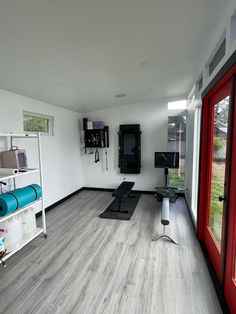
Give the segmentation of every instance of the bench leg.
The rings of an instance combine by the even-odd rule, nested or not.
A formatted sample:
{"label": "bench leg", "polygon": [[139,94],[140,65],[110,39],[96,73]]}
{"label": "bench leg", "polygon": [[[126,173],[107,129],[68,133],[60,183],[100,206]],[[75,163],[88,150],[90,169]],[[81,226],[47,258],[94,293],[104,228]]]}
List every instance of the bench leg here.
{"label": "bench leg", "polygon": [[118,211],[121,212],[121,198],[119,196],[118,201]]}
{"label": "bench leg", "polygon": [[114,210],[110,210],[113,212],[128,213],[128,211],[127,210],[123,210],[121,209],[122,205],[121,202],[122,204],[122,198],[121,197],[117,197],[116,200],[118,199],[118,209]]}
{"label": "bench leg", "polygon": [[[136,198],[138,196],[136,195],[129,194],[127,197],[130,198]],[[132,192],[132,191],[131,190],[131,192]]]}

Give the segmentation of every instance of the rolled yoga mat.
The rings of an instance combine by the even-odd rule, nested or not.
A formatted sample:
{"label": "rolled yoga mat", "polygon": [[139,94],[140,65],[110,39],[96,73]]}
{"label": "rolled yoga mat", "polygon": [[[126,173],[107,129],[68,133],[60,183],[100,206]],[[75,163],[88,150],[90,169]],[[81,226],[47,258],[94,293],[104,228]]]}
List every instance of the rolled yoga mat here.
{"label": "rolled yoga mat", "polygon": [[4,216],[13,212],[16,210],[21,208],[41,198],[42,194],[42,190],[40,186],[36,184],[32,184],[32,185],[21,188],[8,192],[4,194],[0,195],[0,216]]}
{"label": "rolled yoga mat", "polygon": [[20,171],[18,169],[10,168],[0,168],[0,176],[7,175],[11,175],[16,174]]}
{"label": "rolled yoga mat", "polygon": [[29,204],[30,203],[34,202],[36,199],[36,194],[33,188],[29,187],[25,187],[23,188],[17,189],[13,191],[7,193],[13,195],[16,199],[18,203],[18,208],[21,208]]}
{"label": "rolled yoga mat", "polygon": [[35,190],[36,194],[36,199],[40,199],[42,196],[42,188],[37,184],[33,184],[28,186],[32,188]]}
{"label": "rolled yoga mat", "polygon": [[14,212],[18,207],[18,203],[16,199],[13,195],[6,193],[1,195],[0,196],[0,217],[1,217]]}
{"label": "rolled yoga mat", "polygon": [[21,208],[35,201],[41,197],[42,195],[42,190],[40,186],[36,184],[32,184],[34,185],[30,185],[23,188],[17,189],[7,193],[14,195],[18,202],[18,208]]}

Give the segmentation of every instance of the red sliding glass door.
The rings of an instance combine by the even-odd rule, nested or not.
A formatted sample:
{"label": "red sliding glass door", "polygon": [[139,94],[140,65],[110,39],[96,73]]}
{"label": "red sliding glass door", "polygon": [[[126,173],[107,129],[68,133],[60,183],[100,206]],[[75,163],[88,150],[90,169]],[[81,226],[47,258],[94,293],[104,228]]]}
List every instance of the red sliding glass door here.
{"label": "red sliding glass door", "polygon": [[227,236],[225,258],[225,269],[224,292],[225,296],[230,307],[232,313],[236,313],[236,76],[234,76],[232,80],[232,84],[233,88],[231,94],[231,102],[235,105],[231,113],[233,122],[232,124],[231,157],[229,178],[228,205]]}
{"label": "red sliding glass door", "polygon": [[200,181],[199,210],[198,231],[199,239],[203,241],[207,250],[216,273],[231,309],[236,309],[236,224],[236,147],[235,80],[236,66],[205,96],[203,103],[203,110],[201,152]]}

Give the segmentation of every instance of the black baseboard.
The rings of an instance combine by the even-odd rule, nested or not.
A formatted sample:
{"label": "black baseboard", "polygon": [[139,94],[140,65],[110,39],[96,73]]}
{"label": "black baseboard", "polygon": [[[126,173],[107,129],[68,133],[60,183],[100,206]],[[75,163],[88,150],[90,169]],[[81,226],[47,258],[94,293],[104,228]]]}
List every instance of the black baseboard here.
{"label": "black baseboard", "polygon": [[[47,212],[52,209],[64,202],[70,198],[81,192],[84,188],[81,188],[63,198],[60,200],[54,203],[46,208],[45,207],[45,212]],[[40,212],[36,214],[36,218],[40,217],[43,214]]]}
{"label": "black baseboard", "polygon": [[[114,192],[113,191],[116,189],[106,188],[105,188],[87,187],[83,187],[65,197],[51,205],[46,208],[45,207],[45,212],[47,212],[52,209],[59,205],[70,198],[84,190],[93,191]],[[155,193],[155,191],[134,190],[133,190],[132,191],[136,193],[154,195]],[[37,213],[36,216],[37,218],[41,216],[41,212],[39,213]],[[181,193],[176,193],[180,196],[183,196],[183,194]]]}
{"label": "black baseboard", "polygon": [[[47,212],[59,205],[65,201],[79,193],[84,190],[93,191],[114,192],[113,191],[116,189],[105,188],[87,187],[83,187],[78,190],[72,193],[58,201],[51,205],[46,208],[45,207],[45,212]],[[143,194],[150,194],[154,195],[155,191],[147,191],[137,190],[133,190],[133,192]],[[37,218],[41,216],[43,214],[40,212],[36,214],[36,216]]]}
{"label": "black baseboard", "polygon": [[[88,187],[84,187],[83,190],[96,191],[112,192],[116,189],[104,188]],[[153,194],[156,192],[154,191],[149,191],[137,190],[133,190],[131,191],[135,193],[146,194]]]}
{"label": "black baseboard", "polygon": [[114,190],[115,189],[107,188],[103,188],[89,187],[83,187],[83,190],[94,191],[98,191],[109,192],[113,192]]}
{"label": "black baseboard", "polygon": [[189,206],[188,202],[185,195],[183,195],[183,196],[185,200],[186,206],[188,210],[188,212],[192,226],[197,237],[197,227],[192,214],[191,211],[190,207]]}

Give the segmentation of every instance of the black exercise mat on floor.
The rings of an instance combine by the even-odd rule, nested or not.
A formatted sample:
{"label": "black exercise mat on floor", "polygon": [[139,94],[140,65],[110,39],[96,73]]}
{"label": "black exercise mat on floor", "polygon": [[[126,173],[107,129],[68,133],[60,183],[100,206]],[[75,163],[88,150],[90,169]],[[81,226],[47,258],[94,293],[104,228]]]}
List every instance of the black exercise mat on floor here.
{"label": "black exercise mat on floor", "polygon": [[104,212],[99,215],[100,218],[112,219],[123,220],[130,220],[134,212],[140,197],[140,194],[135,194],[131,193],[129,197],[125,198],[122,199],[121,204],[121,210],[124,211],[128,211],[128,213],[116,212],[114,211],[117,210],[118,210],[119,202],[119,200],[117,199],[113,200],[113,201],[107,208]]}

